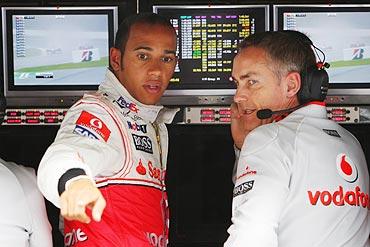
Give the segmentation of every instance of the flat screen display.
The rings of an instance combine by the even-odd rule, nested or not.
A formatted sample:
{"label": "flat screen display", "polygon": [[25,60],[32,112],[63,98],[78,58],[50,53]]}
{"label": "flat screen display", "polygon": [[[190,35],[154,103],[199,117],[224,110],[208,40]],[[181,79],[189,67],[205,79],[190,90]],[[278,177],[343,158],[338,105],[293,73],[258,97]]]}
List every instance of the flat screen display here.
{"label": "flat screen display", "polygon": [[176,67],[174,75],[167,90],[167,94],[183,94],[187,91],[190,94],[225,94],[225,92],[234,92],[234,84],[229,79],[231,75],[232,65],[232,61],[236,53],[238,44],[242,39],[254,33],[268,30],[269,26],[269,16],[268,5],[223,6],[210,6],[154,6],[153,11],[170,19],[177,33],[178,37],[178,53],[179,61]]}
{"label": "flat screen display", "polygon": [[103,81],[106,69],[109,64],[109,49],[112,45],[117,24],[117,7],[55,8],[10,8],[3,8],[4,69],[5,93],[6,97],[19,96],[27,96],[48,95],[52,96],[67,95],[81,95],[80,91],[93,90]]}
{"label": "flat screen display", "polygon": [[330,67],[327,71],[329,75],[330,84],[330,88],[345,88],[349,89],[356,88],[370,88],[370,6],[338,5],[320,5],[316,6],[298,5],[290,6],[282,5],[280,6],[274,6],[274,12],[275,30],[295,30],[303,32],[313,41],[314,45],[321,49],[325,53],[326,61],[330,63]]}

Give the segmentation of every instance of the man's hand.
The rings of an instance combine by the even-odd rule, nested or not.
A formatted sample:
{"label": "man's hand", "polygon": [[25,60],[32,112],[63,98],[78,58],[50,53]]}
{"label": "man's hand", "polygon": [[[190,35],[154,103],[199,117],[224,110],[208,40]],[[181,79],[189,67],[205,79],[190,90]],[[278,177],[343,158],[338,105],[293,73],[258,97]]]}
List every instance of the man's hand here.
{"label": "man's hand", "polygon": [[234,141],[235,146],[239,149],[241,149],[243,145],[245,139],[248,134],[253,130],[261,125],[271,123],[273,119],[271,118],[262,120],[257,118],[256,111],[252,113],[246,113],[242,106],[235,103],[232,103],[231,108],[231,127],[232,137]]}
{"label": "man's hand", "polygon": [[245,124],[241,114],[240,114],[237,106],[234,102],[231,105],[231,131],[235,146],[240,150],[243,144],[243,143],[246,136],[249,132],[245,130]]}
{"label": "man's hand", "polygon": [[91,208],[92,212],[92,216],[95,221],[100,221],[104,209],[106,205],[106,202],[100,191],[96,187],[90,179],[82,178],[77,180],[70,183],[66,189],[61,195],[61,215],[68,220],[76,220],[85,223],[89,223],[91,220],[89,216],[85,213],[86,207]]}

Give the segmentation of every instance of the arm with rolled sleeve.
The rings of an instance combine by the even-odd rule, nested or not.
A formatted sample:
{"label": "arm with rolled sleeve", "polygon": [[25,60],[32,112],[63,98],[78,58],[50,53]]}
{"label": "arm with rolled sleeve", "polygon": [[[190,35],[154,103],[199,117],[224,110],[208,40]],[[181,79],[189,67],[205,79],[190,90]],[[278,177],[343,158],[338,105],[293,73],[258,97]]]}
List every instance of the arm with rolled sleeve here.
{"label": "arm with rolled sleeve", "polygon": [[[58,191],[58,185],[60,178],[64,175],[68,175],[67,181],[75,176],[86,175],[92,180],[97,175],[109,175],[113,174],[121,169],[124,162],[122,159],[123,146],[122,135],[119,130],[119,122],[114,120],[114,114],[108,107],[98,100],[92,100],[88,101],[84,100],[76,104],[68,111],[53,144],[48,148],[41,161],[38,172],[38,184],[40,189],[46,198],[59,208],[60,202],[59,193],[64,191]],[[104,129],[103,133],[99,133],[88,128],[86,133],[93,133],[93,136],[89,136],[76,132],[77,123],[83,114],[95,117],[103,124]]]}
{"label": "arm with rolled sleeve", "polygon": [[225,242],[224,247],[243,247],[247,246],[270,247],[278,247],[278,241],[277,233],[280,215],[289,192],[290,160],[281,148],[278,139],[278,127],[275,125],[269,125],[269,127],[263,126],[250,133],[247,137],[241,151],[236,172],[232,211],[232,224],[228,230],[230,235],[227,241]]}

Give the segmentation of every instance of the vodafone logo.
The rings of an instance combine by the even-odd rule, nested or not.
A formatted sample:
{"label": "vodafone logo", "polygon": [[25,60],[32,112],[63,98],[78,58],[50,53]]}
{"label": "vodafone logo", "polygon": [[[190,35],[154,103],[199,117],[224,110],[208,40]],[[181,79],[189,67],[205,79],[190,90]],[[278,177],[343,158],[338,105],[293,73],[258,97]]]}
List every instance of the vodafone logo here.
{"label": "vodafone logo", "polygon": [[338,189],[332,192],[326,190],[320,191],[307,191],[309,200],[311,205],[316,206],[318,202],[321,202],[323,206],[328,206],[332,204],[336,206],[342,206],[346,205],[355,206],[366,208],[370,208],[369,195],[361,190],[360,186],[357,186],[352,190],[345,191],[343,187],[339,185]]}
{"label": "vodafone logo", "polygon": [[99,129],[101,129],[103,126],[102,122],[98,119],[96,118],[94,118],[90,120],[90,125]]}
{"label": "vodafone logo", "polygon": [[72,231],[65,234],[64,241],[65,246],[68,247],[69,247],[76,244],[80,242],[84,242],[84,241],[88,240],[88,238],[86,234],[79,228],[77,229],[72,229]]}
{"label": "vodafone logo", "polygon": [[[97,139],[97,135],[101,136],[105,141],[107,141],[109,137],[111,132],[106,125],[101,119],[90,113],[86,111],[82,111],[80,116],[79,117],[76,122],[76,128],[79,130],[75,130],[75,132],[81,135],[86,136],[94,136],[96,140]],[[81,131],[80,128],[84,128]]]}
{"label": "vodafone logo", "polygon": [[150,243],[151,246],[159,247],[163,247],[167,246],[167,239],[161,235],[158,236],[156,233],[151,233],[147,232],[146,234],[147,238]]}
{"label": "vodafone logo", "polygon": [[337,170],[339,174],[342,178],[348,182],[352,183],[356,181],[358,177],[358,172],[357,168],[352,160],[345,154],[342,153],[338,155],[336,160]]}

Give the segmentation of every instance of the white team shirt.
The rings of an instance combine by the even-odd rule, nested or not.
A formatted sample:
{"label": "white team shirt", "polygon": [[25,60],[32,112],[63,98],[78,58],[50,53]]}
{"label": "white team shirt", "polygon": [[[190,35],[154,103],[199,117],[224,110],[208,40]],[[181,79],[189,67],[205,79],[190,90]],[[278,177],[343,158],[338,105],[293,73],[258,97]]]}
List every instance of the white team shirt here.
{"label": "white team shirt", "polygon": [[340,246],[351,247],[361,247],[370,246],[369,241],[370,225],[368,213],[369,203],[369,176],[365,158],[361,146],[354,136],[336,123],[327,119],[325,105],[311,104],[292,113],[281,121],[258,127],[248,135],[241,150],[236,170],[232,212],[232,224],[228,230],[230,235],[223,247],[244,247],[248,246],[259,247],[336,247]]}

